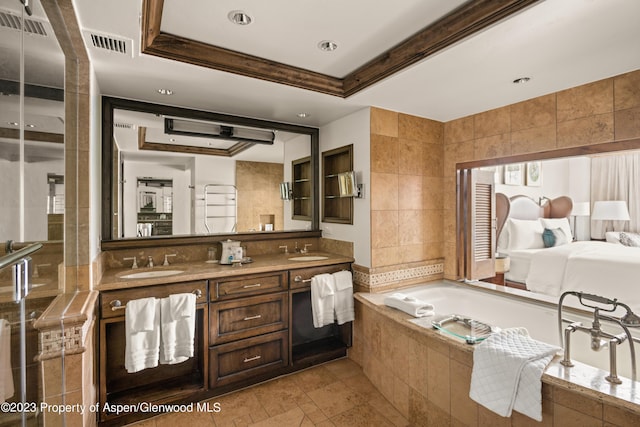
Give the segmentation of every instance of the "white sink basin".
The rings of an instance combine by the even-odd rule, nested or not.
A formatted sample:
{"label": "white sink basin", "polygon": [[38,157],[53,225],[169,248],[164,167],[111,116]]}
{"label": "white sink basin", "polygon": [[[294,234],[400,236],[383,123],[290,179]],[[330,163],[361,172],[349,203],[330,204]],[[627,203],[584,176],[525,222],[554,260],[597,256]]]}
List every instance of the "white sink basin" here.
{"label": "white sink basin", "polygon": [[131,273],[126,274],[117,276],[121,279],[136,279],[155,278],[175,275],[178,274],[183,273],[183,270],[150,270],[152,271],[147,271]]}
{"label": "white sink basin", "polygon": [[315,261],[328,259],[328,257],[326,256],[320,256],[308,255],[306,256],[298,256],[290,258],[288,258],[288,260],[293,261]]}

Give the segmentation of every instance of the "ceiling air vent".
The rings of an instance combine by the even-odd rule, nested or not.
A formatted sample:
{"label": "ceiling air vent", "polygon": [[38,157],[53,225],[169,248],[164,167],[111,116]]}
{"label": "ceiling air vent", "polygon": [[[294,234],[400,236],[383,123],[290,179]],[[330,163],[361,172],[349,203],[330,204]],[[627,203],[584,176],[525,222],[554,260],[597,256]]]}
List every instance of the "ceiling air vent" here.
{"label": "ceiling air vent", "polygon": [[86,34],[91,41],[91,45],[95,48],[104,50],[133,57],[133,49],[132,47],[133,43],[131,39],[104,34],[91,31],[87,31]]}
{"label": "ceiling air vent", "polygon": [[[21,22],[22,18],[16,15],[0,10],[0,26],[12,29],[19,30],[22,28]],[[28,33],[44,36],[46,37],[48,35],[44,26],[42,22],[26,18],[28,19],[24,19],[24,31]]]}
{"label": "ceiling air vent", "polygon": [[124,129],[128,129],[135,130],[135,125],[128,123],[121,123],[117,122],[115,123],[114,124],[114,128]]}

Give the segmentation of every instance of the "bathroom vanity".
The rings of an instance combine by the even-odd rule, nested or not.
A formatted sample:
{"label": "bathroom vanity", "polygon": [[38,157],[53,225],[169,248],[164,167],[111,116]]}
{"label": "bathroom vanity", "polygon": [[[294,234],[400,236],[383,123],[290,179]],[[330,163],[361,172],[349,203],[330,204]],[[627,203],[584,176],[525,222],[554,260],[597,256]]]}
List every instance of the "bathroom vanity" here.
{"label": "bathroom vanity", "polygon": [[[192,262],[151,269],[115,269],[106,271],[100,285],[99,388],[99,400],[102,410],[105,405],[147,403],[152,404],[196,402],[280,375],[344,356],[351,345],[352,322],[341,325],[333,324],[317,329],[313,327],[310,296],[310,278],[317,274],[351,270],[352,257],[323,253],[320,259],[291,261],[292,255],[261,255],[254,258],[252,263],[236,267],[200,262]],[[190,291],[197,295],[196,323],[194,357],[180,364],[164,365],[130,374],[124,369],[125,335],[125,308],[127,301],[150,296],[161,297]],[[118,414],[103,409],[99,416],[100,425],[118,425],[154,415],[150,413],[125,412]],[[121,277],[135,272],[155,271],[160,272],[169,269],[181,272],[163,277],[125,279]]]}

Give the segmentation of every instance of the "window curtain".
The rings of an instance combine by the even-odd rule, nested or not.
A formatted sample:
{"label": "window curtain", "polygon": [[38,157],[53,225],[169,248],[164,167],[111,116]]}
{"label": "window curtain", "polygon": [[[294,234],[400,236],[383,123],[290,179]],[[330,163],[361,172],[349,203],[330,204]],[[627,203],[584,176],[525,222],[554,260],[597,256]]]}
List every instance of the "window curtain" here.
{"label": "window curtain", "polygon": [[628,154],[617,156],[606,156],[592,158],[591,167],[591,212],[596,201],[622,200],[627,202],[631,221],[591,221],[591,237],[595,239],[604,239],[606,230],[639,232],[640,225],[640,154]]}

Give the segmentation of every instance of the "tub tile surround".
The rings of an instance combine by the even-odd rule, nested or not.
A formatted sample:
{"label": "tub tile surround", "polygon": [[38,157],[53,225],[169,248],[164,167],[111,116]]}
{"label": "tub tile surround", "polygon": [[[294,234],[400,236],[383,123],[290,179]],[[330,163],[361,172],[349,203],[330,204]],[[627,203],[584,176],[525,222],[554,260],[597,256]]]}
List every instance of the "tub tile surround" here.
{"label": "tub tile surround", "polygon": [[434,330],[422,328],[408,321],[410,316],[382,305],[378,305],[358,294],[356,298],[356,319],[354,323],[353,344],[348,356],[362,367],[366,376],[411,424],[417,426],[527,426],[531,425],[560,426],[604,425],[611,426],[640,426],[640,394],[637,390],[640,383],[631,384],[628,380],[617,386],[610,385],[604,378],[607,373],[579,363],[569,370],[560,364],[558,357],[548,366],[543,377],[542,397],[543,401],[543,421],[539,423],[515,411],[510,418],[503,418],[479,405],[468,397],[473,363],[473,347],[453,338],[447,337]]}

